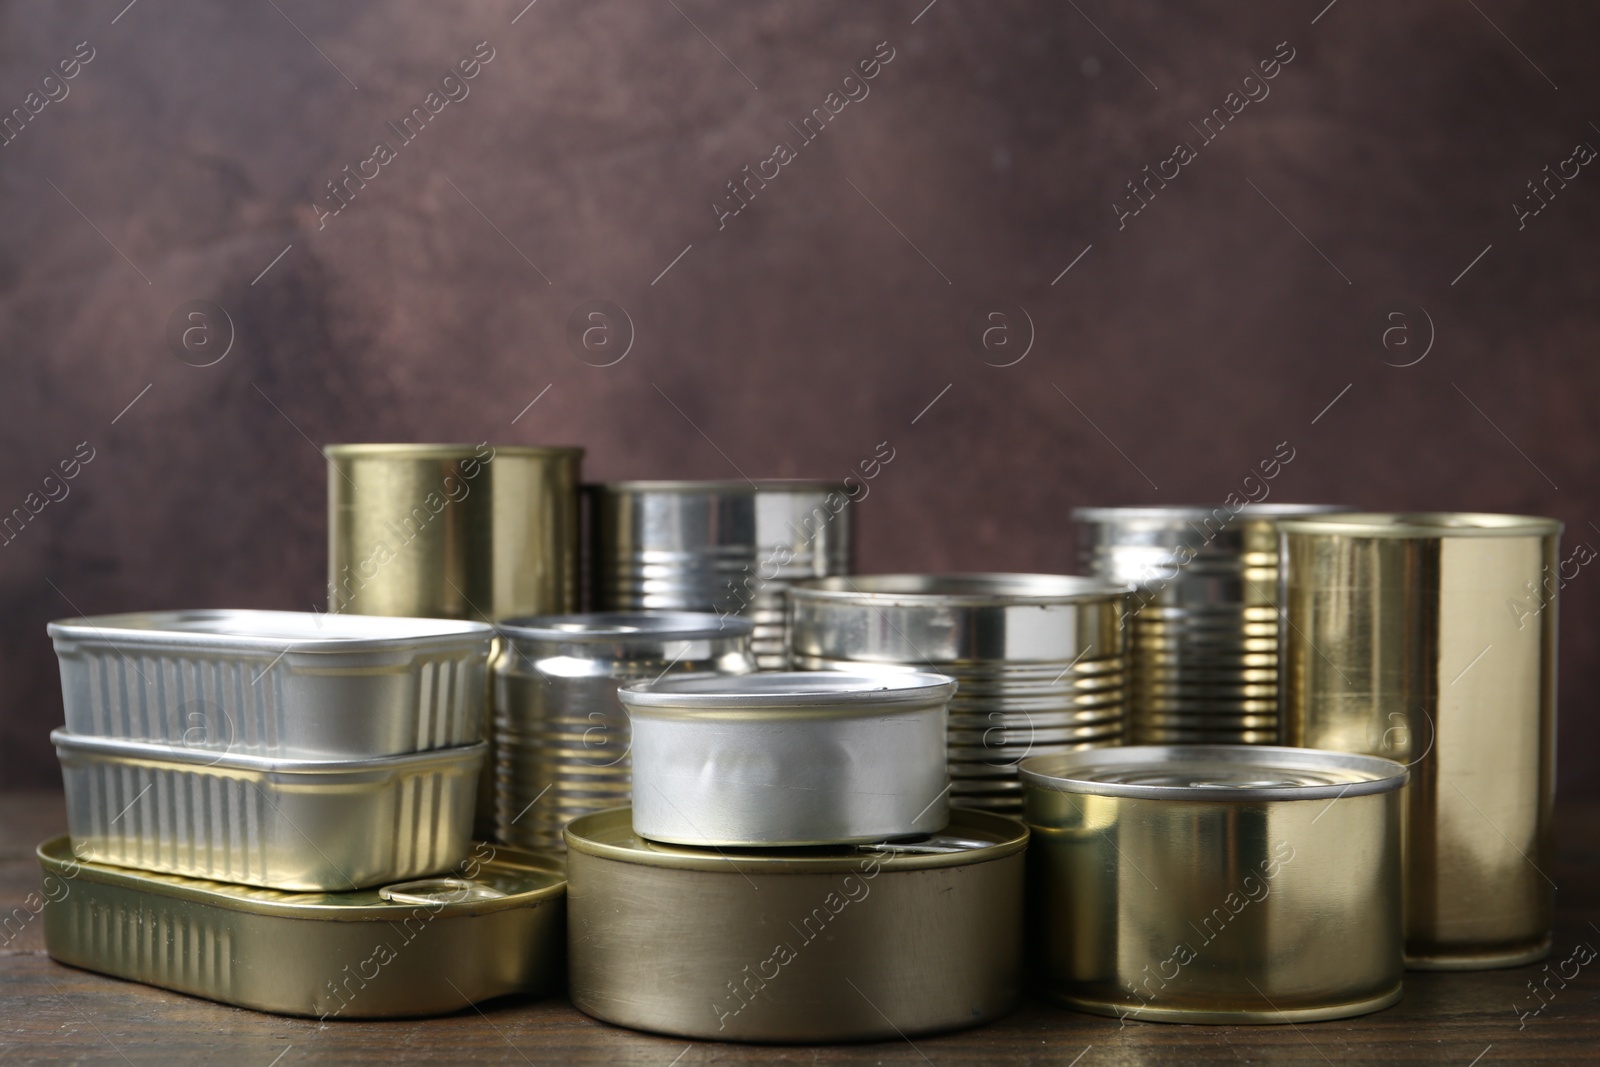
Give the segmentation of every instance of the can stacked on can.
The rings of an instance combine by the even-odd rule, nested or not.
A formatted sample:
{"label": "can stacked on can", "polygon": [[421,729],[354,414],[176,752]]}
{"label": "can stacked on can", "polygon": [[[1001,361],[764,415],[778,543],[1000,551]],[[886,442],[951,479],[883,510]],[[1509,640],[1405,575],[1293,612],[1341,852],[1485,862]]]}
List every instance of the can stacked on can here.
{"label": "can stacked on can", "polygon": [[590,485],[591,581],[595,609],[602,611],[670,610],[742,615],[754,622],[753,650],[761,670],[785,669],[784,590],[794,580],[849,573],[852,567],[851,494],[845,484],[825,481],[773,480],[756,482],[637,481]]}
{"label": "can stacked on can", "polygon": [[1241,507],[1103,507],[1075,509],[1081,561],[1087,572],[1134,585],[1128,615],[1130,651],[1129,740],[1135,744],[1275,744],[1278,740],[1278,519],[1339,511],[1330,506],[1248,504]]}

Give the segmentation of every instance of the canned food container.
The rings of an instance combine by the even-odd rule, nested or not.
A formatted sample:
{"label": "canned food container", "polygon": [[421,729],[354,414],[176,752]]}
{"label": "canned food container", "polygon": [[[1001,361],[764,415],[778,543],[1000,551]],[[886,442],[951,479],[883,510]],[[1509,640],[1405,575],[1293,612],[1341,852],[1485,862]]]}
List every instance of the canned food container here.
{"label": "canned food container", "polygon": [[502,994],[555,994],[565,983],[565,871],[559,858],[480,842],[450,875],[346,893],[288,893],[112,867],[76,857],[67,837],[57,837],[36,849],[44,874],[46,951],[62,963],[249,1009],[328,1020],[391,1018],[449,1013]]}
{"label": "canned food container", "polygon": [[595,607],[600,610],[665,609],[739,614],[755,623],[752,647],[761,670],[786,670],[784,590],[794,580],[849,573],[852,568],[852,493],[843,482],[788,480],[752,482],[636,481],[591,485],[592,558]]}
{"label": "canned food container", "polygon": [[629,804],[631,794],[631,735],[627,716],[616,694],[620,685],[676,673],[746,674],[756,670],[750,651],[751,622],[744,619],[688,612],[635,612],[539,616],[507,620],[497,626],[503,640],[493,666],[497,765],[495,769],[497,836],[513,845],[564,850],[563,828],[576,816]]}
{"label": "canned food container", "polygon": [[653,844],[635,835],[627,809],[582,817],[569,825],[569,992],[574,1005],[593,1017],[623,1026],[695,1039],[807,1043],[896,1039],[973,1026],[998,1018],[1015,1007],[1021,995],[1023,859],[1029,832],[1014,820],[982,812],[956,810],[945,832],[916,841],[796,850],[718,851]]}
{"label": "canned food container", "polygon": [[950,703],[948,752],[953,804],[1020,814],[1022,789],[1016,766],[1025,757],[1122,743],[1125,711],[1126,647],[1121,618],[1129,588],[1104,579],[1035,574],[903,574],[829,578],[796,585],[790,596],[792,662],[796,669],[859,671],[866,667],[937,671],[958,680],[961,687]]}
{"label": "canned food container", "polygon": [[51,622],[47,628],[60,662],[66,729],[70,734],[155,742],[206,751],[273,757],[338,759],[386,756],[479,742],[482,732],[486,666],[493,630],[480,623],[444,620],[365,617],[278,611],[197,610],[99,616]]}
{"label": "canned food container", "polygon": [[1403,971],[1400,858],[1405,767],[1382,758],[1269,746],[1135,746],[1029,759],[1023,764],[1031,842],[1028,859],[1028,922],[1036,975],[1044,994],[1083,1011],[1134,1019],[1192,1023],[1293,1023],[1339,1018],[1375,1011],[1399,1001]]}
{"label": "canned food container", "polygon": [[1549,952],[1554,901],[1552,823],[1555,777],[1557,590],[1571,574],[1557,553],[1561,523],[1548,518],[1466,513],[1338,514],[1282,524],[1286,561],[1284,730],[1290,743],[1391,757],[1412,766],[1406,860],[1406,950],[1408,966],[1418,969],[1471,969],[1521,965]]}
{"label": "canned food container", "polygon": [[478,744],[408,755],[344,761],[280,760],[129,741],[76,736],[59,729],[50,734],[62,766],[69,830],[80,854],[97,862],[285,890],[342,891],[436,873],[467,855],[477,775],[487,746]]}
{"label": "canned food container", "polygon": [[650,840],[687,845],[745,847],[840,844],[935,832],[948,822],[950,782],[944,760],[946,708],[957,684],[942,675],[911,673],[810,673],[770,672],[744,676],[690,675],[629,684],[617,692],[632,722],[635,831]]}
{"label": "canned food container", "polygon": [[1133,744],[1276,744],[1278,740],[1278,519],[1349,510],[1326,505],[1247,504],[1240,506],[1101,507],[1075,509],[1081,561],[1087,572],[1136,586],[1129,608],[1130,674],[1128,729]]}

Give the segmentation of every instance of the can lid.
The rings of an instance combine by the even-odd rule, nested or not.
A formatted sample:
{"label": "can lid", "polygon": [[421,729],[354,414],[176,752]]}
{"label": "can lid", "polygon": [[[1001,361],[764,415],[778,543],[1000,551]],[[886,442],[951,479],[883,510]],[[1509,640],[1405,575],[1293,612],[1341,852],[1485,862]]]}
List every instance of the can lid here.
{"label": "can lid", "polygon": [[[326,458],[332,460],[367,458],[378,458],[451,461],[477,459],[481,462],[490,462],[493,458],[501,456],[543,458],[582,457],[584,448],[577,446],[474,445],[441,443],[347,443],[325,445],[322,450]],[[486,446],[490,449],[490,459],[480,459],[480,450]]]}
{"label": "can lid", "polygon": [[35,853],[45,872],[66,879],[82,879],[234,912],[329,921],[400,921],[423,907],[431,917],[471,916],[527,906],[563,897],[566,890],[565,862],[557,855],[478,841],[469,857],[442,876],[342,893],[291,892],[202,880],[99,863],[75,855],[67,835],[40,843]]}
{"label": "can lid", "polygon": [[951,808],[949,825],[938,834],[909,836],[870,844],[773,848],[725,848],[681,846],[648,841],[632,831],[632,808],[620,808],[579,817],[568,824],[565,834],[569,851],[643,866],[721,872],[737,875],[759,875],[793,873],[849,873],[859,871],[870,877],[879,870],[916,870],[958,866],[998,859],[1024,851],[1029,837],[1028,828],[1014,819],[977,810]]}
{"label": "can lid", "polygon": [[225,652],[294,653],[356,653],[408,650],[447,644],[456,646],[481,640],[486,650],[494,628],[484,623],[460,620],[264,610],[202,609],[106,615],[56,620],[46,625],[50,637],[76,641],[95,641],[148,648],[152,645]]}
{"label": "can lid", "polygon": [[1026,788],[1140,799],[1227,802],[1331,799],[1388,792],[1405,785],[1409,771],[1401,764],[1384,758],[1321,750],[1257,745],[1146,745],[1091,750],[1025,759],[1019,767]]}
{"label": "can lid", "polygon": [[627,708],[716,709],[774,709],[879,708],[907,705],[925,705],[947,701],[956,691],[957,681],[940,674],[886,670],[876,671],[766,672],[742,675],[684,674],[628,684],[619,689],[618,696]]}
{"label": "can lid", "polygon": [[699,493],[723,495],[749,495],[758,493],[811,492],[824,494],[837,491],[849,495],[848,487],[841,481],[795,478],[791,479],[733,480],[634,480],[586,484],[585,489],[614,495],[660,493]]}
{"label": "can lid", "polygon": [[1278,528],[1288,533],[1420,539],[1473,536],[1480,537],[1537,536],[1558,535],[1565,526],[1560,520],[1549,517],[1486,513],[1452,512],[1368,513],[1352,512],[1283,521]]}
{"label": "can lid", "polygon": [[1127,584],[1099,577],[1019,573],[953,573],[949,574],[908,574],[844,575],[797,582],[788,589],[789,597],[810,602],[852,603],[873,605],[906,604],[921,606],[952,604],[966,606],[1068,603],[1124,595],[1131,589]]}
{"label": "can lid", "polygon": [[754,622],[737,616],[712,613],[668,611],[642,611],[638,612],[601,612],[517,617],[498,622],[495,629],[508,639],[568,643],[603,643],[633,640],[698,640],[747,637],[753,632]]}
{"label": "can lid", "polygon": [[1281,503],[1246,503],[1236,511],[1224,505],[1101,506],[1073,508],[1071,514],[1075,521],[1086,523],[1119,523],[1136,522],[1171,523],[1214,518],[1219,511],[1236,517],[1266,519],[1284,519],[1354,510],[1344,505]]}
{"label": "can lid", "polygon": [[198,772],[214,771],[215,775],[260,774],[282,778],[295,775],[302,784],[328,787],[380,780],[399,774],[410,774],[430,770],[463,772],[485,758],[489,745],[486,741],[388,756],[321,759],[268,757],[173,744],[71,733],[58,727],[50,733],[50,742],[56,747],[58,758],[64,762],[83,757],[128,764],[175,765]]}

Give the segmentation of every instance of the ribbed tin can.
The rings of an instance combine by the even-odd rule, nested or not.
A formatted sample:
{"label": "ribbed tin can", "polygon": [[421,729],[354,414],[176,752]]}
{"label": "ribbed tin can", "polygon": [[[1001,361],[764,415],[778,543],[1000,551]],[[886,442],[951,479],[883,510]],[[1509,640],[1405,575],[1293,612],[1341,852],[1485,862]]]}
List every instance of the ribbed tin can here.
{"label": "ribbed tin can", "polygon": [[1554,900],[1551,863],[1555,762],[1557,590],[1569,574],[1557,553],[1561,523],[1548,518],[1466,513],[1332,515],[1282,524],[1286,558],[1284,732],[1288,743],[1385,756],[1411,765],[1406,864],[1406,956],[1416,969],[1471,969],[1520,965],[1549,952]]}
{"label": "ribbed tin can", "polygon": [[784,590],[794,580],[850,573],[853,555],[851,494],[844,482],[775,480],[752,482],[638,481],[590,485],[592,587],[596,610],[665,609],[740,614],[755,623],[752,647],[761,670],[786,669]]}
{"label": "ribbed tin can", "polygon": [[1405,768],[1389,759],[1269,746],[1129,746],[1026,760],[1023,765],[1031,840],[1028,857],[1028,921],[1035,973],[1044,993],[1080,1010],[1133,1019],[1193,1023],[1293,1023],[1346,1017],[1385,1008],[1400,999],[1402,982],[1401,845]]}
{"label": "ribbed tin can", "polygon": [[1128,616],[1130,650],[1129,741],[1135,744],[1275,744],[1278,740],[1278,519],[1342,510],[1325,505],[1247,504],[1239,508],[1187,506],[1075,508],[1081,563],[1089,573],[1135,585]]}
{"label": "ribbed tin can", "polygon": [[1015,814],[1022,809],[1017,764],[1026,757],[1122,743],[1127,665],[1122,616],[1129,592],[1125,585],[1097,578],[1027,574],[906,574],[827,578],[798,584],[790,591],[790,655],[796,669],[860,671],[865,665],[902,670],[932,670],[958,680],[959,687],[949,706],[948,756],[953,804]]}
{"label": "ribbed tin can", "polygon": [[752,624],[744,619],[689,612],[620,612],[526,617],[503,621],[497,628],[502,640],[492,667],[495,746],[498,762],[495,772],[496,828],[500,839],[527,848],[564,849],[564,826],[578,816],[628,804],[631,796],[631,739],[628,717],[617,697],[618,686],[683,673],[744,674],[756,670],[749,646]]}
{"label": "ribbed tin can", "polygon": [[652,844],[633,833],[631,813],[625,809],[576,819],[568,828],[569,992],[576,1008],[609,1023],[694,1039],[804,1043],[895,1040],[983,1024],[1013,1009],[1022,995],[1024,854],[1029,831],[1012,819],[974,811],[955,811],[944,833],[911,841],[789,850],[716,850]]}

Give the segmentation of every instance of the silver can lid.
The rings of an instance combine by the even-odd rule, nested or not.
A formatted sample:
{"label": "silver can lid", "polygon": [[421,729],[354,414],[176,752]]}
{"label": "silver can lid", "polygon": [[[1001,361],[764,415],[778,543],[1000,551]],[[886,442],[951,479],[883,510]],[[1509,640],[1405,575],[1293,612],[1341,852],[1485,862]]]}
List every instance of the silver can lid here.
{"label": "silver can lid", "polygon": [[1021,573],[954,573],[946,574],[887,574],[840,576],[808,580],[789,587],[788,596],[804,601],[870,604],[898,603],[919,605],[956,604],[964,606],[987,605],[1064,603],[1125,595],[1129,590],[1127,584],[1100,577]]}
{"label": "silver can lid", "polygon": [[745,637],[753,632],[754,622],[737,616],[708,613],[671,611],[635,611],[526,616],[504,620],[496,624],[497,631],[507,639],[567,643],[611,643],[635,640],[700,640]]}
{"label": "silver can lid", "polygon": [[1384,758],[1313,749],[1250,745],[1148,745],[1091,750],[1025,759],[1019,767],[1027,788],[1137,799],[1233,802],[1330,799],[1388,792],[1405,785],[1409,773],[1405,766]]}
{"label": "silver can lid", "polygon": [[623,704],[630,708],[719,709],[789,709],[923,705],[947,701],[958,688],[955,680],[937,673],[882,671],[765,672],[741,675],[685,674],[625,685],[617,692]]}

